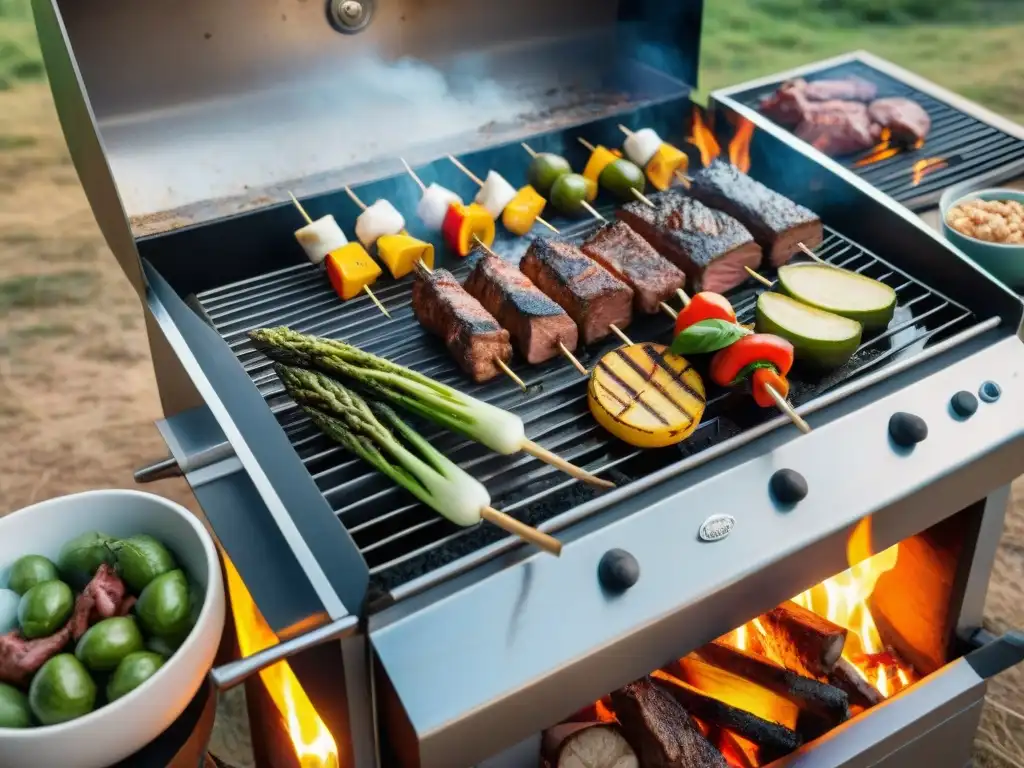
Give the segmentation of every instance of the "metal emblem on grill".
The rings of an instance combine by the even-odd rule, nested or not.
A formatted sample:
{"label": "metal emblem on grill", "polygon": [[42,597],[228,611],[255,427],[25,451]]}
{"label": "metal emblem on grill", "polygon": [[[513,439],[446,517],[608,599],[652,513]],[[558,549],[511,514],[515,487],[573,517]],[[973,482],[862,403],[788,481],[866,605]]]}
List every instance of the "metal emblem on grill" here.
{"label": "metal emblem on grill", "polygon": [[714,542],[723,539],[729,535],[735,526],[735,519],[729,515],[721,514],[709,516],[701,525],[698,534],[700,539],[707,542]]}

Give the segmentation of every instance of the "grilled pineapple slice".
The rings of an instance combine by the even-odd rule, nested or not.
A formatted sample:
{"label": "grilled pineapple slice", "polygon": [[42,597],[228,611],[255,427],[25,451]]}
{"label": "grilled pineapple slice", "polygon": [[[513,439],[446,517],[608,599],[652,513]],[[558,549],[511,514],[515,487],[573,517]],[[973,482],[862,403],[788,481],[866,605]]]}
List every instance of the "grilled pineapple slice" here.
{"label": "grilled pineapple slice", "polygon": [[598,423],[618,438],[634,446],[646,448],[664,447],[682,442],[696,429],[704,412],[706,401],[703,380],[685,358],[670,353],[665,346],[648,342],[621,347],[606,354],[594,368],[589,382],[588,401],[591,412]]}

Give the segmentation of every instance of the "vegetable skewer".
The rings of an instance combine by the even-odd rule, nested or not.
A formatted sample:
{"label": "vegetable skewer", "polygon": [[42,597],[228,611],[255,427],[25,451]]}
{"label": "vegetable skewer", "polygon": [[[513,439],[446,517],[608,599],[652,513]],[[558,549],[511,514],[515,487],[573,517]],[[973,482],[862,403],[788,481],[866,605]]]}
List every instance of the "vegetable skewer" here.
{"label": "vegetable skewer", "polygon": [[[418,263],[431,270],[434,260],[434,246],[412,237],[403,228],[398,233],[381,235],[376,241],[379,257],[386,265],[394,278],[399,279],[411,273]],[[350,198],[364,214],[370,214],[374,206],[367,206],[348,185],[343,188]]]}
{"label": "vegetable skewer", "polygon": [[[333,216],[326,216],[314,221],[295,196],[289,191],[289,197],[306,222],[306,226],[296,231],[296,237],[314,263],[326,262],[327,274],[332,285],[344,301],[352,298],[361,290],[365,292],[381,312],[390,319],[391,315],[368,286],[381,274],[380,268],[359,243],[349,243],[340,228],[334,221]],[[325,235],[332,240],[330,244],[324,242]]]}
{"label": "vegetable skewer", "polygon": [[[522,231],[526,221],[520,222],[512,221],[513,217],[509,216],[509,209],[513,208],[512,213],[517,215],[523,213],[525,218],[529,219],[529,213],[524,210],[528,207],[533,207],[529,200],[535,199],[539,201],[541,211],[545,202],[530,185],[526,186],[515,193],[515,194],[497,213],[501,215],[505,226],[519,236],[526,234],[529,230]],[[487,182],[482,180],[453,155],[449,154],[448,158],[456,167],[481,188],[481,194],[484,194],[487,188]],[[559,235],[559,230],[537,214],[533,219],[554,233]],[[492,171],[488,174],[488,180],[499,184],[495,179],[505,180]],[[524,202],[521,209],[518,202],[521,197]],[[496,212],[491,210],[492,215]]]}
{"label": "vegetable skewer", "polygon": [[653,129],[644,129],[635,132],[620,123],[619,128],[626,136],[624,151],[631,161],[644,168],[647,177],[658,190],[663,191],[669,188],[673,177],[688,185],[690,180],[683,171],[688,165],[688,156],[677,148],[662,141]]}
{"label": "vegetable skewer", "polygon": [[[496,234],[494,218],[487,209],[475,202],[465,206],[457,196],[450,201],[440,223],[440,230],[445,241],[454,252],[463,257],[468,255],[473,246],[473,238],[478,237],[489,244],[493,243]],[[427,206],[422,205],[433,195],[440,197],[446,194],[455,195],[433,184],[428,188],[404,158],[399,158],[406,171],[419,187],[423,195],[420,207],[430,208],[429,216],[420,215],[428,225],[428,218],[436,221],[437,217],[434,204]]]}
{"label": "vegetable skewer", "polygon": [[591,152],[591,158],[583,175],[595,183],[604,186],[622,199],[627,199],[627,194],[653,208],[654,204],[644,193],[643,187],[644,179],[643,172],[632,163],[619,157],[602,146],[596,146],[579,136],[578,142]]}
{"label": "vegetable skewer", "polygon": [[358,382],[373,393],[425,418],[474,440],[501,454],[508,455],[523,451],[585,482],[605,488],[614,487],[614,483],[600,478],[572,464],[527,438],[522,420],[518,416],[462,393],[419,373],[340,341],[304,335],[285,327],[259,329],[248,334],[256,347],[273,360],[341,375]]}
{"label": "vegetable skewer", "polygon": [[[589,371],[582,364],[565,345],[562,341],[558,341],[558,346],[561,352],[566,358],[581,374],[585,376],[589,375]],[[496,258],[500,259],[501,257],[482,241],[477,239],[478,245],[488,254]]]}
{"label": "vegetable skewer", "polygon": [[[577,206],[598,220],[607,223],[607,219],[591,205],[588,199],[590,192],[580,192],[592,188],[594,197],[596,197],[596,183],[591,182],[580,175],[574,174],[566,167],[551,185],[550,200],[555,206],[571,213]],[[526,143],[522,141],[521,145],[531,158],[537,159],[542,157]],[[559,204],[559,199],[564,199],[567,201]]]}
{"label": "vegetable skewer", "polygon": [[558,540],[491,507],[489,494],[483,485],[447,458],[404,422],[387,405],[367,403],[361,396],[323,374],[279,364],[274,367],[289,394],[303,409],[320,430],[410,492],[419,500],[457,525],[467,527],[486,520],[553,555],[560,556],[562,545]]}

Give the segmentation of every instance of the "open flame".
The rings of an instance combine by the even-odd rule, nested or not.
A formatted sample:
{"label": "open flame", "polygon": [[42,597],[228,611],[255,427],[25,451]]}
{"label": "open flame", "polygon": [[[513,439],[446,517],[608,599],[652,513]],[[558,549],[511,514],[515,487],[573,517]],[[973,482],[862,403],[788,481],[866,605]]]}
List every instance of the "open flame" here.
{"label": "open flame", "polygon": [[912,185],[916,186],[920,184],[924,177],[931,173],[948,167],[948,163],[945,158],[937,157],[923,159],[916,162],[912,167]]}
{"label": "open flame", "polygon": [[[727,150],[730,163],[744,173],[748,172],[751,164],[750,155],[750,147],[755,127],[753,123],[745,118],[740,117],[734,135],[729,144]],[[702,166],[707,167],[715,159],[720,156],[722,151],[712,131],[704,122],[699,109],[694,108],[692,120],[691,136],[688,141],[700,151]]]}
{"label": "open flame", "polygon": [[894,156],[902,151],[902,148],[898,146],[895,147],[891,146],[891,132],[889,128],[884,128],[881,133],[879,143],[869,151],[869,154],[857,161],[853,167],[862,167],[880,162]]}
{"label": "open flame", "polygon": [[[302,768],[338,768],[340,764],[338,749],[335,741],[313,706],[287,662],[283,661],[261,671],[259,675],[268,693],[287,724],[291,740]],[[224,553],[223,557],[231,606],[240,650],[243,656],[249,656],[277,643],[278,639],[260,613],[247,588],[230,559]]]}

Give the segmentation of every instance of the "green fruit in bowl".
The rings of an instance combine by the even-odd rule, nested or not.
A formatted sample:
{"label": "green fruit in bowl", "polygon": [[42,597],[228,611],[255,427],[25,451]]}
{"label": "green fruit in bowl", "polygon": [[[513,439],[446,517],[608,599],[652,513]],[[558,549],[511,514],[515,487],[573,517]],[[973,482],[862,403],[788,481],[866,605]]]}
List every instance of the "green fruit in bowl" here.
{"label": "green fruit in bowl", "polygon": [[51,561],[41,555],[27,555],[20,558],[12,565],[8,583],[8,588],[21,595],[38,584],[49,581],[59,580],[60,576],[56,567]]}
{"label": "green fruit in bowl", "polygon": [[21,598],[19,594],[9,589],[0,589],[0,635],[5,634],[18,627],[18,609]]}
{"label": "green fruit in bowl", "polygon": [[69,541],[62,547],[58,559],[58,567],[61,574],[66,581],[77,589],[84,587],[102,564],[114,565],[115,555],[111,548],[118,539],[103,533],[94,531],[83,534]]}
{"label": "green fruit in bowl", "polygon": [[96,699],[96,686],[85,667],[72,655],[64,653],[53,657],[42,666],[33,678],[29,690],[29,702],[33,715],[42,725],[53,725],[75,719],[93,711]]}
{"label": "green fruit in bowl", "polygon": [[130,692],[144,683],[163,666],[165,659],[159,654],[147,651],[140,651],[129,654],[122,660],[111,677],[106,689],[108,701],[113,702]]}
{"label": "green fruit in bowl", "polygon": [[32,726],[32,716],[28,698],[19,690],[5,683],[0,683],[0,728],[27,728]]}
{"label": "green fruit in bowl", "polygon": [[118,571],[132,592],[138,594],[156,577],[175,569],[177,565],[174,558],[166,547],[153,537],[146,535],[136,535],[118,542],[111,547],[115,552]]}
{"label": "green fruit in bowl", "polygon": [[153,636],[146,639],[145,644],[146,650],[157,654],[166,659],[171,658],[180,646],[184,638],[166,638]]}
{"label": "green fruit in bowl", "polygon": [[88,629],[78,642],[75,651],[75,657],[93,672],[106,672],[114,670],[125,657],[144,648],[144,639],[133,617],[114,617],[99,622]]}
{"label": "green fruit in bowl", "polygon": [[21,598],[18,610],[18,619],[24,638],[33,639],[51,635],[63,626],[72,613],[74,596],[69,586],[62,581],[49,581],[32,587]]}
{"label": "green fruit in bowl", "polygon": [[149,635],[171,639],[178,639],[188,632],[192,624],[189,583],[183,571],[176,569],[153,579],[142,592],[135,607],[135,612],[144,631]]}

